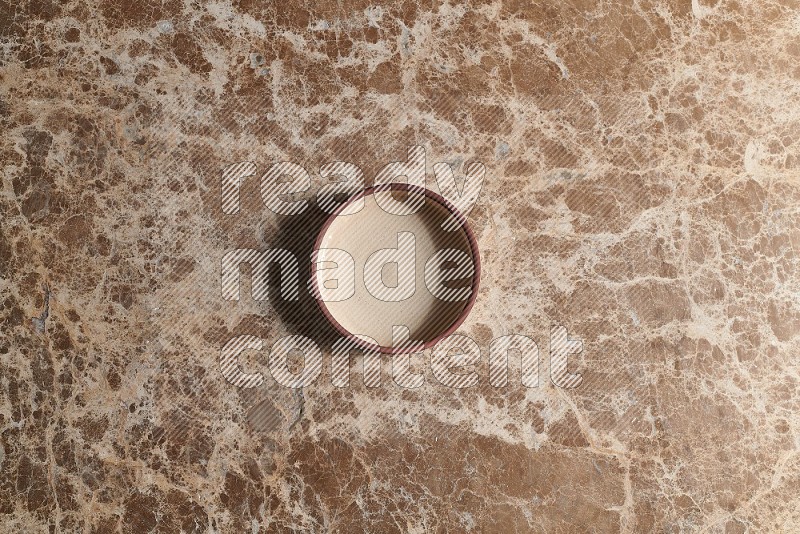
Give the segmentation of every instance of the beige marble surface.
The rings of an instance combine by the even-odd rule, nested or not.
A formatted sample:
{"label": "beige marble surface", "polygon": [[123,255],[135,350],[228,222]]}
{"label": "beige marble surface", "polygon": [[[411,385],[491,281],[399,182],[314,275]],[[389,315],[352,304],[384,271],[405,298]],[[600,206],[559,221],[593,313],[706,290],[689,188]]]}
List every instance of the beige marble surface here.
{"label": "beige marble surface", "polygon": [[[466,4],[431,2],[232,2],[0,0],[0,530],[4,532],[797,532],[800,528],[800,283],[796,250],[800,245],[800,10],[796,1],[498,2]],[[283,247],[304,255],[324,216],[316,206],[320,166],[335,159],[357,164],[370,182],[383,164],[403,158],[409,145],[425,146],[431,187],[433,162],[449,162],[461,176],[468,161],[486,165],[486,183],[468,218],[481,250],[483,273],[476,305],[459,332],[474,338],[482,352],[479,386],[461,390],[441,386],[421,358],[413,361],[426,383],[416,390],[397,387],[386,370],[380,387],[368,389],[354,372],[349,389],[332,387],[329,365],[316,382],[298,391],[267,381],[256,389],[235,388],[219,372],[220,348],[234,335],[255,335],[270,344],[286,333],[310,335],[330,357],[330,332],[307,293],[296,303],[222,299],[219,261],[229,248]],[[255,163],[259,176],[276,161],[295,161],[311,172],[310,207],[299,216],[278,216],[263,206],[256,179],[244,180],[239,214],[223,215],[219,190],[223,167],[243,160]],[[526,334],[538,344],[542,359],[540,386],[524,387],[515,369],[505,389],[488,383],[488,349],[492,339],[509,334]],[[584,379],[574,390],[556,387],[548,377],[549,331],[556,324],[583,341],[583,352],[569,363]],[[248,353],[241,365],[269,376],[265,351]]]}

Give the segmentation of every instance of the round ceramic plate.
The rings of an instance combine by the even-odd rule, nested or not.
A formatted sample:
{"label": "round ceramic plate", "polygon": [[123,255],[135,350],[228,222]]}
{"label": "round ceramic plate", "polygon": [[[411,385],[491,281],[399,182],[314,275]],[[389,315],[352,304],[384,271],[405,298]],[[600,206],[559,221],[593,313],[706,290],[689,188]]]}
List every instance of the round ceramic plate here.
{"label": "round ceramic plate", "polygon": [[323,225],[315,245],[310,285],[324,315],[339,332],[360,346],[387,353],[408,352],[409,342],[417,350],[430,347],[457,328],[467,316],[475,300],[480,276],[480,259],[475,239],[464,218],[451,203],[429,189],[405,184],[389,184],[369,188],[353,196],[339,207]]}

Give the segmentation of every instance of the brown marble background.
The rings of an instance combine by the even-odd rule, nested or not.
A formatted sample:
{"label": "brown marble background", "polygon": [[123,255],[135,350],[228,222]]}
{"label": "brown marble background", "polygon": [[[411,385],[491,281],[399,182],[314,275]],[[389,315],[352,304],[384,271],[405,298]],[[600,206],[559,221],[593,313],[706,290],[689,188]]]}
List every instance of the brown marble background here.
{"label": "brown marble background", "polygon": [[[798,364],[800,201],[800,11],[796,1],[676,1],[449,4],[437,2],[229,2],[0,0],[0,476],[0,532],[794,532],[800,530],[800,368]],[[384,163],[403,158],[410,143],[426,146],[428,163],[481,161],[488,169],[483,192],[469,219],[481,247],[484,273],[476,307],[459,332],[474,337],[483,351],[480,387],[458,391],[439,386],[424,365],[426,385],[416,391],[398,388],[387,375],[381,388],[332,388],[328,371],[312,386],[296,392],[268,383],[254,390],[236,390],[218,372],[219,347],[234,334],[258,334],[269,342],[286,333],[306,332],[328,349],[330,337],[307,298],[292,309],[275,300],[223,302],[219,287],[219,261],[226,248],[285,246],[302,253],[322,216],[312,208],[296,224],[263,208],[254,179],[245,183],[241,214],[222,216],[219,195],[220,170],[229,163],[252,160],[261,171],[282,158],[302,164],[315,176],[308,200],[322,184],[318,166],[338,158],[360,165],[369,181]],[[538,342],[543,358],[541,386],[525,389],[516,375],[504,390],[488,386],[486,360],[490,339],[514,332]],[[584,341],[584,353],[570,363],[585,379],[577,390],[556,389],[547,376],[548,330],[559,323]],[[266,353],[247,355],[245,366],[266,372]]]}

